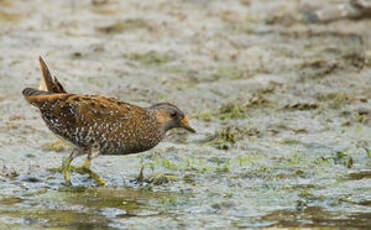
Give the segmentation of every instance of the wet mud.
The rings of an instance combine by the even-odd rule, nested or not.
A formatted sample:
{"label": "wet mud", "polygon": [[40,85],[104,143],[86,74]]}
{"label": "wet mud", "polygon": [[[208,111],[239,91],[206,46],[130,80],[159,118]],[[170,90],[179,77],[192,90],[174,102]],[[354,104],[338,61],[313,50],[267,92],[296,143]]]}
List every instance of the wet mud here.
{"label": "wet mud", "polygon": [[[20,1],[0,0],[0,229],[187,229],[278,228],[301,227],[349,229],[368,228],[371,222],[371,19],[338,17],[326,22],[308,22],[308,10],[330,9],[347,1],[311,1],[309,5],[304,1],[261,1],[255,0],[223,1]],[[171,131],[164,142],[146,153],[127,156],[102,156],[92,162],[92,168],[108,182],[108,186],[98,187],[87,175],[72,174],[72,187],[64,186],[62,174],[48,169],[59,167],[63,158],[72,148],[59,140],[45,126],[36,109],[26,103],[21,94],[22,88],[38,86],[41,74],[38,64],[38,55],[45,56],[52,71],[70,92],[112,96],[128,102],[144,106],[163,101],[174,103],[184,110],[198,134],[190,134],[180,130]],[[83,158],[78,158],[72,164],[82,164]]]}

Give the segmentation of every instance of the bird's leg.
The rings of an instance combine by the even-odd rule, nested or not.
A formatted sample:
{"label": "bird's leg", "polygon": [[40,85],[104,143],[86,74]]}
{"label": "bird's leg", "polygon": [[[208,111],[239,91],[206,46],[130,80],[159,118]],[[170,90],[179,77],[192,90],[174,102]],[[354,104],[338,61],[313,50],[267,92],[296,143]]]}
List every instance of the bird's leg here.
{"label": "bird's leg", "polygon": [[63,159],[62,164],[62,171],[64,176],[65,182],[68,185],[72,185],[70,179],[70,165],[73,159],[70,154],[70,156],[68,157]]}
{"label": "bird's leg", "polygon": [[76,149],[74,149],[70,155],[70,156],[64,159],[63,158],[62,165],[62,171],[64,176],[65,182],[68,185],[72,185],[71,182],[70,177],[70,173],[71,163],[75,157],[76,157],[83,154],[84,153]]}
{"label": "bird's leg", "polygon": [[75,171],[77,166],[71,165],[71,163],[75,157],[76,159],[76,157],[84,154],[84,152],[78,149],[73,149],[73,150],[69,156],[63,159],[62,164],[62,166],[58,168],[49,168],[48,171],[55,172],[62,172],[64,176],[65,180],[65,182],[67,185],[71,185],[70,175],[70,171]]}
{"label": "bird's leg", "polygon": [[79,166],[71,165],[71,163],[75,157],[76,157],[85,153],[84,152],[77,150],[73,150],[69,157],[65,158],[62,163],[62,166],[58,168],[54,168],[48,169],[49,171],[58,172],[62,172],[64,176],[67,185],[71,185],[70,176],[70,172],[75,172],[81,174],[87,174],[92,178],[100,185],[105,185],[107,182],[100,177],[99,176],[99,175],[90,169],[90,165],[93,158],[97,157],[100,153],[98,150],[92,149],[89,153],[86,160],[85,161],[82,166]]}
{"label": "bird's leg", "polygon": [[96,181],[99,185],[104,185],[108,183],[104,180],[96,173],[90,169],[90,165],[93,158],[97,157],[100,153],[98,150],[93,150],[88,154],[87,158],[81,167],[81,172],[78,173],[82,173],[87,174]]}
{"label": "bird's leg", "polygon": [[142,166],[138,175],[134,181],[136,182],[134,183],[143,183],[145,180],[143,173],[144,169],[144,164],[142,164]]}

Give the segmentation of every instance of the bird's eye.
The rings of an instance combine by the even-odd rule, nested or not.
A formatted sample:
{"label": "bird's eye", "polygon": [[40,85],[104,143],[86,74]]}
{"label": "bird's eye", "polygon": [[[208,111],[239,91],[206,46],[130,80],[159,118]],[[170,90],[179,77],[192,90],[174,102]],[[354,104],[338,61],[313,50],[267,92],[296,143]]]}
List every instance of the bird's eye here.
{"label": "bird's eye", "polygon": [[171,117],[175,117],[177,115],[177,111],[173,110],[175,111],[171,111],[170,114]]}

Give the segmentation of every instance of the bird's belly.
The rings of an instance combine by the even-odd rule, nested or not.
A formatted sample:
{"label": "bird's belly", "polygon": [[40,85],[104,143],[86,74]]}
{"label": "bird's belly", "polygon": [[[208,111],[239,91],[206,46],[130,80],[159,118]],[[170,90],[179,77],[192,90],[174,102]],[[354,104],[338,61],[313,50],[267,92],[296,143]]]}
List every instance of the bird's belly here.
{"label": "bird's belly", "polygon": [[103,155],[125,155],[137,153],[146,151],[152,148],[158,144],[156,143],[152,144],[146,143],[137,143],[133,144],[129,142],[123,143],[125,142],[121,143],[101,143],[100,146],[100,154]]}

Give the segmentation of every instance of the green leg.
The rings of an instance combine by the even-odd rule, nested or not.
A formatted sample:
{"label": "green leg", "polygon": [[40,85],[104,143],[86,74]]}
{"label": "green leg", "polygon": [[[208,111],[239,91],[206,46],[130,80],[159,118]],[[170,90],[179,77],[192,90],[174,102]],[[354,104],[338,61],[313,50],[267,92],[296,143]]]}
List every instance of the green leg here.
{"label": "green leg", "polygon": [[82,167],[89,168],[90,168],[91,163],[91,159],[87,158],[84,162],[82,166]]}
{"label": "green leg", "polygon": [[78,150],[80,149],[73,149],[72,153],[67,157],[63,159],[62,164],[62,166],[58,168],[54,168],[48,169],[48,171],[57,172],[62,172],[64,176],[65,182],[68,186],[72,185],[70,177],[70,172],[74,167],[71,163],[75,157],[85,154],[83,153],[85,152]]}
{"label": "green leg", "polygon": [[62,171],[64,176],[65,182],[68,186],[72,185],[70,178],[70,165],[73,159],[70,155],[69,157],[65,158],[62,163]]}
{"label": "green leg", "polygon": [[103,179],[96,173],[90,169],[91,159],[88,158],[83,164],[81,167],[81,169],[83,172],[83,173],[87,174],[96,181],[99,185],[104,185],[108,183]]}
{"label": "green leg", "polygon": [[70,165],[71,161],[70,157],[63,159],[62,167],[56,168],[52,168],[48,169],[48,171],[55,172],[61,172],[63,173],[65,178],[66,184],[71,185],[70,178],[70,172],[75,172],[83,175],[87,174],[93,179],[100,185],[104,185],[108,183],[103,179],[96,173],[90,169],[90,165],[91,161],[92,160],[88,159],[84,162],[82,166],[80,166]]}
{"label": "green leg", "polygon": [[143,164],[140,170],[140,173],[138,175],[135,180],[137,183],[142,183],[146,180],[145,179],[143,174],[144,166]]}
{"label": "green leg", "polygon": [[100,185],[104,185],[108,183],[104,180],[96,173],[90,169],[91,162],[92,158],[97,156],[100,154],[97,152],[92,153],[94,154],[89,154],[88,157],[81,167],[79,166],[71,165],[71,163],[75,157],[84,154],[77,151],[73,151],[70,156],[64,159],[62,163],[62,166],[58,168],[54,168],[48,169],[48,171],[55,172],[62,172],[64,176],[66,185],[71,185],[70,175],[70,171],[79,173],[80,174],[87,174],[93,179]]}

